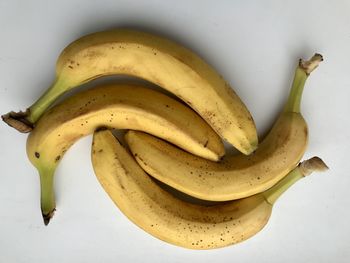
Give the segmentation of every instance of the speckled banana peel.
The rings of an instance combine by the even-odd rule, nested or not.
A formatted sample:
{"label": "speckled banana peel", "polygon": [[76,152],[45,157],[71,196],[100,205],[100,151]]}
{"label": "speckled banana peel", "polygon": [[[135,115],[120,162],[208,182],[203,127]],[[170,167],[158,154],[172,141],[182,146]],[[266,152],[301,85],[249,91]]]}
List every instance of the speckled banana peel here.
{"label": "speckled banana peel", "polygon": [[214,201],[224,201],[244,198],[262,192],[271,187],[284,177],[288,172],[295,168],[305,152],[308,140],[308,132],[307,125],[300,112],[300,104],[304,85],[309,75],[318,65],[323,60],[321,55],[317,54],[307,61],[300,61],[296,69],[294,78],[289,97],[283,111],[271,130],[254,153],[249,156],[239,155],[225,157],[221,162],[215,163],[189,154],[161,140],[138,131],[129,131],[126,135],[126,140],[130,149],[140,166],[150,175],[164,183],[184,193],[200,199]]}
{"label": "speckled banana peel", "polygon": [[92,133],[99,127],[140,130],[164,139],[194,154],[213,160],[218,160],[224,153],[224,147],[220,138],[215,132],[199,115],[183,104],[159,92],[136,85],[116,84],[101,86],[76,94],[49,110],[41,117],[36,126],[27,139],[27,154],[29,159],[39,172],[41,185],[41,209],[46,225],[52,216],[55,209],[55,202],[53,186],[54,171],[64,154],[75,141],[84,136]]}
{"label": "speckled banana peel", "polygon": [[243,241],[258,233],[266,224],[270,217],[273,205],[280,195],[301,178],[317,170],[323,170],[327,168],[321,159],[315,157],[303,162],[293,170],[274,186],[265,192],[242,199],[233,201],[219,203],[212,206],[203,206],[191,204],[176,198],[158,186],[140,167],[129,152],[123,148],[109,130],[101,130],[94,133],[92,152],[92,162],[95,173],[102,186],[109,196],[118,207],[129,219],[146,232],[161,240],[177,246],[193,249],[211,249],[223,247]]}
{"label": "speckled banana peel", "polygon": [[243,103],[233,90],[214,69],[191,51],[165,38],[148,33],[125,29],[120,29],[109,31],[99,32],[85,36],[75,41],[65,48],[58,59],[56,67],[56,79],[52,85],[27,111],[18,113],[12,112],[2,116],[5,122],[23,132],[29,132],[43,113],[61,94],[82,84],[103,76],[118,74],[133,76],[144,79],[156,84],[174,94],[190,106],[222,137],[244,154],[249,154],[255,150],[258,144],[256,128],[250,113]]}

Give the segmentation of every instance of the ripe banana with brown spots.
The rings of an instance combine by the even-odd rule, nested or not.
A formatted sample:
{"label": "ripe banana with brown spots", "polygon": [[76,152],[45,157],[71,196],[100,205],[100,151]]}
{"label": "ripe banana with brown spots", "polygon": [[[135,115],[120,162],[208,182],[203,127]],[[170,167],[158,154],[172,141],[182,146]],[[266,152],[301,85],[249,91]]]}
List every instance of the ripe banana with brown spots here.
{"label": "ripe banana with brown spots", "polygon": [[39,171],[41,184],[41,208],[45,223],[49,222],[55,208],[53,185],[54,172],[60,160],[71,145],[80,138],[93,132],[100,127],[108,127],[120,129],[131,129],[144,131],[164,139],[194,154],[213,160],[218,160],[224,153],[224,147],[220,138],[204,120],[188,107],[177,101],[163,94],[153,90],[134,85],[122,85],[107,85],[95,88],[75,95],[47,111],[40,119],[35,128],[30,134],[27,141],[27,154],[30,160]]}
{"label": "ripe banana with brown spots", "polygon": [[99,32],[85,36],[75,41],[65,48],[58,59],[56,67],[56,79],[52,85],[27,111],[18,113],[12,112],[1,117],[5,122],[23,132],[29,132],[43,113],[55,100],[59,96],[65,92],[91,80],[104,76],[119,74],[134,76],[152,82],[174,94],[199,113],[217,133],[244,154],[249,154],[257,148],[257,134],[254,122],[248,110],[240,99],[231,88],[216,71],[193,52],[165,38],[148,33],[123,29]]}
{"label": "ripe banana with brown spots", "polygon": [[211,206],[203,206],[191,204],[176,198],[158,186],[139,166],[130,154],[122,147],[109,130],[101,130],[94,133],[92,152],[92,161],[95,173],[99,181],[112,200],[129,219],[145,231],[157,238],[169,243],[186,248],[197,249],[210,249],[222,247],[237,243],[247,239],[259,232],[269,220],[273,205],[280,195],[299,179],[316,170],[324,170],[326,166],[321,159],[315,157],[302,163],[270,189],[262,193],[243,199],[221,203]]}
{"label": "ripe banana with brown spots", "polygon": [[126,134],[126,140],[131,151],[139,164],[146,172],[160,181],[180,191],[197,198],[214,201],[222,201],[238,199],[253,195],[263,191],[271,187],[280,180],[297,165],[306,150],[308,135],[307,125],[300,112],[300,103],[305,82],[312,70],[316,68],[322,59],[321,55],[317,54],[308,61],[300,61],[295,73],[294,79],[288,100],[283,111],[270,132],[253,154],[249,156],[239,155],[225,157],[221,162],[215,163],[187,153],[161,140],[140,132],[130,131]]}

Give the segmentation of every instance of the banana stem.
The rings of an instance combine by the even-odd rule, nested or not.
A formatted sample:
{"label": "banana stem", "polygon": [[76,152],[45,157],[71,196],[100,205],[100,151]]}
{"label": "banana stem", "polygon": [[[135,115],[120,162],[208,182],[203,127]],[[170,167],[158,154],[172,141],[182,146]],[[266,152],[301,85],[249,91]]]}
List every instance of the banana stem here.
{"label": "banana stem", "polygon": [[300,105],[303,91],[306,80],[308,76],[300,67],[298,67],[295,72],[295,74],[291,90],[288,99],[287,103],[285,107],[285,112],[291,112],[300,113]]}
{"label": "banana stem", "polygon": [[311,174],[312,172],[317,171],[323,171],[328,169],[327,165],[318,157],[314,157],[302,162],[296,167],[286,176],[271,188],[264,192],[263,191],[263,195],[265,199],[269,204],[273,205],[280,196],[289,188],[296,182],[300,179]]}
{"label": "banana stem", "polygon": [[293,81],[291,90],[285,108],[285,112],[291,112],[300,113],[300,107],[302,95],[305,84],[306,81],[311,72],[316,68],[323,59],[322,55],[318,54],[315,54],[311,59],[307,61],[299,60],[299,64],[295,71],[294,79]]}
{"label": "banana stem", "polygon": [[44,222],[45,225],[49,225],[48,224],[54,213],[55,209],[55,199],[53,186],[54,180],[54,173],[55,169],[49,168],[41,168],[43,169],[39,169],[40,178],[41,194],[41,209]]}
{"label": "banana stem", "polygon": [[61,78],[56,78],[54,82],[48,90],[29,108],[29,114],[26,119],[31,123],[34,124],[41,116],[44,112],[55,100],[61,93],[62,95],[62,90],[67,90],[67,82]]}
{"label": "banana stem", "polygon": [[295,169],[291,171],[288,175],[281,180],[275,185],[271,188],[264,192],[263,194],[267,202],[273,205],[280,196],[290,187],[296,182],[300,179],[304,177],[297,166]]}

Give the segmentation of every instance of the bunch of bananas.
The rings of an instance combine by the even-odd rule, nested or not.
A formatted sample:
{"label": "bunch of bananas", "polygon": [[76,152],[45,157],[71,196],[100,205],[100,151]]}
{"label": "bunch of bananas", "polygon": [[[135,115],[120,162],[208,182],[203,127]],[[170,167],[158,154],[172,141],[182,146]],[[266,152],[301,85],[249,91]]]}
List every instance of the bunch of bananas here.
{"label": "bunch of bananas", "polygon": [[[57,61],[55,81],[49,89],[31,106],[24,112],[11,112],[1,117],[6,123],[22,132],[30,132],[27,142],[27,156],[39,173],[41,185],[41,210],[45,225],[49,223],[56,208],[53,181],[56,168],[71,145],[81,137],[94,133],[91,154],[95,173],[102,186],[121,211],[133,222],[148,233],[162,240],[183,247],[194,249],[211,249],[225,246],[246,240],[261,230],[268,221],[273,205],[280,195],[299,179],[315,171],[325,170],[327,166],[318,156],[299,163],[306,149],[308,137],[307,125],[300,112],[300,106],[303,89],[307,78],[322,60],[322,55],[316,54],[308,61],[299,60],[289,97],[282,112],[267,136],[258,144],[257,134],[253,118],[241,100],[217,72],[191,51],[169,40],[147,33],[122,29],[96,33],[79,38],[64,49]],[[77,94],[50,108],[54,101],[65,92],[97,78],[116,74],[129,75],[147,80],[174,94],[179,100],[174,99],[157,91],[133,84],[115,84],[103,85]],[[202,200],[211,201],[204,205],[191,203],[171,194],[150,178],[152,177],[183,193]],[[128,129],[125,138],[129,151],[123,147],[112,133],[110,129]],[[222,138],[242,153],[226,158]]]}

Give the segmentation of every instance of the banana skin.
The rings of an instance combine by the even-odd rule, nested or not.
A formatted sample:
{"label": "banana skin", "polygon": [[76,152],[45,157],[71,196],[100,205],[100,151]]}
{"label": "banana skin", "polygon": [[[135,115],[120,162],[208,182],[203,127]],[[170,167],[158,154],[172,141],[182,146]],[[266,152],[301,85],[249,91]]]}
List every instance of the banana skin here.
{"label": "banana skin", "polygon": [[176,198],[158,186],[139,166],[130,154],[122,147],[109,130],[94,132],[92,151],[92,161],[95,173],[101,185],[119,209],[136,225],[148,233],[161,240],[177,246],[193,249],[211,249],[223,247],[243,241],[258,233],[266,224],[270,217],[273,205],[280,195],[301,178],[317,170],[323,170],[327,168],[321,159],[315,157],[302,163],[294,169],[273,187],[262,193],[238,200],[220,203],[212,206],[203,206],[191,204]]}
{"label": "banana skin", "polygon": [[132,153],[139,164],[146,172],[160,181],[180,191],[197,198],[212,201],[223,201],[239,199],[259,193],[273,186],[298,164],[306,149],[308,138],[308,132],[307,125],[300,112],[300,103],[305,83],[309,75],[318,65],[323,60],[321,55],[317,54],[308,61],[300,61],[296,69],[294,79],[288,100],[283,111],[271,130],[255,152],[249,156],[239,155],[224,157],[222,161],[215,163],[187,153],[165,142],[150,135],[135,131],[129,131],[125,138]]}
{"label": "banana skin", "polygon": [[249,154],[255,150],[258,144],[256,128],[251,115],[246,107],[233,90],[214,69],[191,51],[165,38],[148,33],[125,29],[114,30],[94,33],[83,37],[75,41],[65,48],[59,57],[56,66],[56,79],[50,88],[31,106],[24,112],[11,112],[2,116],[6,123],[22,132],[29,132],[43,113],[61,94],[82,84],[103,76],[118,74],[133,76],[147,80],[171,92],[190,106],[222,137],[244,154]]}
{"label": "banana skin", "polygon": [[47,224],[54,213],[55,206],[53,180],[55,169],[71,145],[80,138],[92,133],[97,129],[103,127],[140,130],[160,137],[188,151],[212,160],[218,160],[224,153],[224,147],[220,138],[204,120],[188,107],[177,101],[159,92],[136,85],[116,84],[96,87],[73,96],[47,111],[39,120],[35,128],[29,135],[27,141],[27,154],[29,159],[39,172],[41,185],[41,208],[44,219]]}

